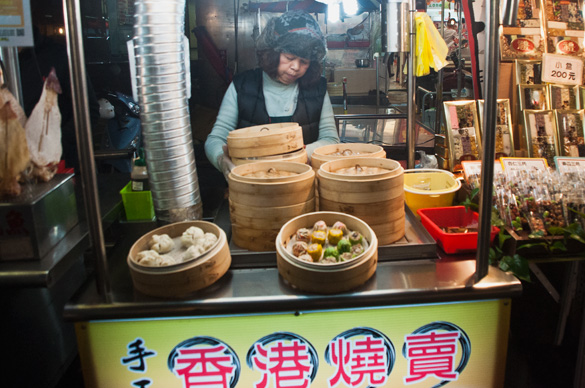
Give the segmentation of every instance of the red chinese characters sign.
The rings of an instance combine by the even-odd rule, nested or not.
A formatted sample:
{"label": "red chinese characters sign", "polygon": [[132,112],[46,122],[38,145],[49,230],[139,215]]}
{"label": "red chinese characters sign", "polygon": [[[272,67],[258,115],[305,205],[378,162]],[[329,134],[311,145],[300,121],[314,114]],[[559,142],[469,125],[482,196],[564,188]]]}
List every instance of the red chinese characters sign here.
{"label": "red chinese characters sign", "polygon": [[[415,306],[345,311],[326,311],[301,315],[281,314],[262,316],[239,316],[130,321],[88,321],[77,327],[84,370],[92,370],[92,387],[109,388],[114,380],[119,387],[212,388],[380,388],[398,387],[430,388],[435,386],[489,388],[503,384],[505,356],[509,310],[500,300],[491,301],[454,303],[440,306]],[[426,309],[436,316],[439,320],[428,319]],[[372,326],[361,326],[357,322],[369,322]],[[277,332],[274,328],[286,329]]]}

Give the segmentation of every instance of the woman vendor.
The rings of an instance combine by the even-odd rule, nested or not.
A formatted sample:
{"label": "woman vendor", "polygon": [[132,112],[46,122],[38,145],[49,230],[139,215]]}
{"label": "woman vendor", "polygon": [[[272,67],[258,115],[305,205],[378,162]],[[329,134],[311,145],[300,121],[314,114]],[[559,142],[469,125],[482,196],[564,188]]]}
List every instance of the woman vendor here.
{"label": "woman vendor", "polygon": [[309,157],[315,149],[324,145],[338,143],[339,139],[335,124],[333,112],[327,89],[326,79],[322,75],[322,63],[326,53],[325,39],[318,24],[311,15],[303,11],[289,11],[278,17],[270,19],[256,42],[256,55],[260,67],[236,75],[225,94],[215,123],[205,143],[205,152],[210,162],[225,175],[234,167],[227,148],[227,135],[234,129],[270,123],[287,122],[295,122],[302,126],[304,143]]}

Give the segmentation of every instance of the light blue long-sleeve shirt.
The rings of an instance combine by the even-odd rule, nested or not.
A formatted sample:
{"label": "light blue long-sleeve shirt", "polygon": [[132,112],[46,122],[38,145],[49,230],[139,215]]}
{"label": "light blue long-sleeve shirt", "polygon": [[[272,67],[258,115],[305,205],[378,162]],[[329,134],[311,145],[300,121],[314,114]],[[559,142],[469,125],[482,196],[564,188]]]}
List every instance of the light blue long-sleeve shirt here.
{"label": "light blue long-sleeve shirt", "polygon": [[[221,171],[217,158],[223,154],[222,146],[227,143],[227,137],[230,131],[236,129],[239,117],[237,98],[237,92],[232,82],[227,90],[219,110],[216,121],[205,143],[205,151],[208,159],[217,169]],[[296,109],[299,88],[296,82],[290,85],[286,85],[274,80],[263,71],[263,90],[267,112],[269,116],[274,117],[292,116]],[[333,111],[328,93],[326,93],[323,103],[319,125],[319,131],[318,140],[305,146],[309,157],[315,149],[325,145],[339,143],[339,139],[334,118]]]}

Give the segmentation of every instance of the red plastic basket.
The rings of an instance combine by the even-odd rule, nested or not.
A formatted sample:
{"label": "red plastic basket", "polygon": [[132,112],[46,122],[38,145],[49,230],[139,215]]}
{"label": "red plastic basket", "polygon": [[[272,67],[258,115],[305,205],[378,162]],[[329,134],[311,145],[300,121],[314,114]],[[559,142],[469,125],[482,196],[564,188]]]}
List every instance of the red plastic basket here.
{"label": "red plastic basket", "polygon": [[[478,232],[458,233],[447,233],[442,229],[449,227],[467,227],[478,223],[478,212],[469,211],[463,206],[453,206],[451,207],[425,208],[417,210],[422,224],[445,252],[451,254],[472,252],[477,249]],[[492,225],[490,242],[492,241],[499,232],[499,228]]]}

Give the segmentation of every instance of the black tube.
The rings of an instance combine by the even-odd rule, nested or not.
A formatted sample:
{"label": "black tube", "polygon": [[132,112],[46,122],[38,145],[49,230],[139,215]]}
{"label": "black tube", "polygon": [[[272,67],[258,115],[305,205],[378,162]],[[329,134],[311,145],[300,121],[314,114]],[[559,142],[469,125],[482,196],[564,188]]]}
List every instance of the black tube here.
{"label": "black tube", "polygon": [[486,5],[489,10],[486,14],[486,57],[485,100],[483,122],[482,150],[481,185],[481,190],[479,204],[479,225],[476,259],[475,283],[487,275],[489,264],[489,258],[493,180],[495,149],[495,136],[498,88],[499,46],[498,41],[499,5],[497,0],[488,0]]}

